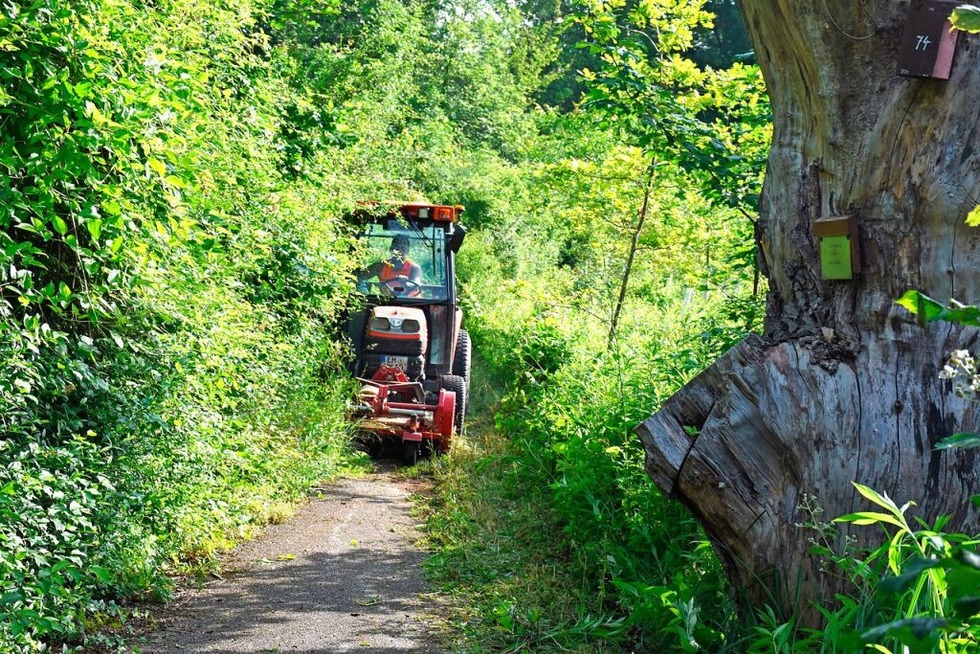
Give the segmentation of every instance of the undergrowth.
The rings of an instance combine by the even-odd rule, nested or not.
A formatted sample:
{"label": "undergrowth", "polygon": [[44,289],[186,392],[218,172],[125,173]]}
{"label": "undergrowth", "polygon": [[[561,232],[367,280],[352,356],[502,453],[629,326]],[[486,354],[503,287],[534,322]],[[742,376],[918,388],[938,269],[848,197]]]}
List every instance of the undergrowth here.
{"label": "undergrowth", "polygon": [[[734,633],[735,611],[719,563],[695,520],[683,507],[665,497],[644,474],[642,447],[630,429],[647,416],[685,373],[691,375],[710,353],[702,334],[680,339],[674,351],[660,351],[658,342],[601,357],[577,360],[557,323],[546,316],[521,325],[519,333],[509,335],[507,351],[495,350],[495,366],[480,361],[474,374],[477,419],[470,424],[468,443],[432,467],[437,489],[427,524],[427,538],[436,550],[427,569],[445,591],[460,598],[465,609],[452,616],[452,628],[463,651],[719,651]],[[659,363],[641,371],[626,364],[638,356]],[[471,322],[471,331],[483,346],[493,337]]]}
{"label": "undergrowth", "polygon": [[[977,535],[945,532],[946,516],[929,523],[906,515],[913,502],[898,506],[888,496],[855,484],[872,509],[830,520],[821,514],[817,498],[807,498],[799,510],[812,534],[812,554],[826,562],[822,573],[847,576],[849,589],[827,604],[813,607],[822,614],[820,628],[807,627],[800,615],[785,616],[773,607],[737,608],[717,559],[693,517],[659,492],[644,475],[642,450],[629,428],[648,415],[671,389],[671,375],[711,354],[702,332],[695,337],[678,336],[674,350],[658,351],[652,342],[645,354],[665,376],[630,373],[612,356],[576,361],[556,322],[544,319],[523,324],[521,334],[511,334],[497,368],[478,358],[474,382],[477,416],[463,445],[429,467],[438,491],[430,502],[426,538],[436,551],[426,564],[431,577],[455,600],[447,637],[456,650],[470,652],[618,652],[622,651],[794,653],[894,652],[958,654],[977,651],[980,571]],[[883,529],[881,546],[861,551],[841,540],[835,524],[843,522]],[[980,442],[975,434],[960,434],[941,447],[976,447]]]}

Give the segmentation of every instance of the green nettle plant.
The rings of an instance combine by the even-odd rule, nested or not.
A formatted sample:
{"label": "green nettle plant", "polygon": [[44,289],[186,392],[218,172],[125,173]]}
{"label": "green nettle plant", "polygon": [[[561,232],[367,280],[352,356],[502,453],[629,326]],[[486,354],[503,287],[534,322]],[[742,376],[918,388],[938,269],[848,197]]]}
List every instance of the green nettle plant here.
{"label": "green nettle plant", "polygon": [[[858,492],[882,511],[865,511],[838,517],[834,521],[863,526],[880,525],[890,537],[887,542],[864,558],[863,565],[887,569],[877,588],[885,595],[880,609],[883,616],[892,620],[860,632],[860,642],[882,652],[891,652],[893,646],[899,645],[911,652],[971,652],[980,644],[980,555],[975,551],[980,539],[962,534],[949,534],[942,531],[950,518],[941,515],[932,526],[918,519],[916,529],[910,525],[905,513],[915,502],[907,502],[900,507],[886,495],[855,482]],[[956,446],[943,441],[939,447]]]}

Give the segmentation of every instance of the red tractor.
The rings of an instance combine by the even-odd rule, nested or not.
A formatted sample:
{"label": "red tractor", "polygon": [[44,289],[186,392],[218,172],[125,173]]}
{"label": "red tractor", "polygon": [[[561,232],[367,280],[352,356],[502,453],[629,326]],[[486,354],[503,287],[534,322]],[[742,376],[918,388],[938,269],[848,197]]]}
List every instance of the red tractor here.
{"label": "red tractor", "polygon": [[361,385],[352,415],[370,451],[400,440],[403,459],[412,465],[423,454],[447,452],[454,435],[462,430],[467,403],[472,348],[467,332],[461,327],[462,313],[457,302],[455,278],[455,257],[466,232],[459,222],[463,207],[415,203],[387,206],[368,202],[350,216],[364,244],[364,266],[355,272],[362,304],[348,319],[347,332],[355,354],[350,368]]}

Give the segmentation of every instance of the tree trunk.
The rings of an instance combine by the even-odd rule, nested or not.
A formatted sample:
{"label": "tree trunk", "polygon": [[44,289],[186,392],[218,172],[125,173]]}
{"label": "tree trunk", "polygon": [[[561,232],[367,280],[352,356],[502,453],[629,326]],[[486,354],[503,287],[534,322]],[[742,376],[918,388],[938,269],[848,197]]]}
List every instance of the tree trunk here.
{"label": "tree trunk", "polygon": [[[917,501],[911,513],[931,521],[940,513],[954,516],[949,528],[977,532],[980,521],[968,498],[980,490],[977,458],[973,452],[933,450],[935,442],[954,433],[979,429],[977,406],[954,397],[937,376],[948,351],[976,346],[977,332],[942,323],[923,327],[894,301],[911,287],[941,300],[980,301],[980,232],[964,225],[965,216],[980,200],[980,52],[977,37],[960,33],[950,81],[901,77],[895,71],[909,2],[839,0],[739,0],[773,101],[774,132],[757,231],[761,264],[770,284],[765,335],[747,338],[679,392],[637,430],[647,451],[647,470],[657,484],[686,503],[699,518],[730,571],[731,581],[756,603],[768,602],[815,619],[807,601],[828,601],[845,586],[843,579],[818,571],[818,561],[806,552],[809,531],[796,525],[808,519],[798,508],[805,495],[813,496],[827,519],[871,507],[851,487],[852,479],[889,495],[897,502]],[[813,223],[817,218],[853,214],[859,222],[862,271],[849,281],[822,281]],[[848,531],[865,543],[882,538],[877,529],[856,526]],[[698,429],[691,438],[683,427]]]}

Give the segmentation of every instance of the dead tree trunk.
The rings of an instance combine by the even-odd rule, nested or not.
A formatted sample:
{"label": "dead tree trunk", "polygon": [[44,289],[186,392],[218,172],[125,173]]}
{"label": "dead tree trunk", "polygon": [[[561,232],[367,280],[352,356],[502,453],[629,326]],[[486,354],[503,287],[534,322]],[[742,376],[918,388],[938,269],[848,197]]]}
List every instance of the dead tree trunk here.
{"label": "dead tree trunk", "polygon": [[[647,470],[658,485],[687,504],[700,519],[738,586],[755,602],[778,602],[785,610],[807,613],[808,601],[828,601],[844,582],[821,572],[807,552],[807,537],[798,507],[804,494],[814,495],[828,518],[869,508],[851,486],[852,479],[887,493],[897,501],[916,500],[915,516],[954,515],[952,527],[976,532],[980,522],[968,499],[980,491],[979,459],[971,453],[933,451],[934,443],[953,432],[979,430],[977,407],[951,396],[948,384],[937,378],[944,354],[954,348],[977,348],[977,332],[942,323],[923,328],[894,301],[911,287],[941,300],[980,301],[980,232],[964,225],[965,216],[980,200],[980,44],[977,37],[960,33],[950,81],[898,76],[897,63],[909,3],[862,0],[739,0],[773,101],[774,135],[763,193],[758,233],[759,255],[771,288],[764,335],[745,340],[679,392],[637,430],[647,451]],[[862,271],[849,281],[823,281],[813,224],[818,218],[854,214],[859,222]],[[873,529],[856,527],[850,532],[865,540],[881,537]],[[699,430],[693,439],[683,428]]]}

